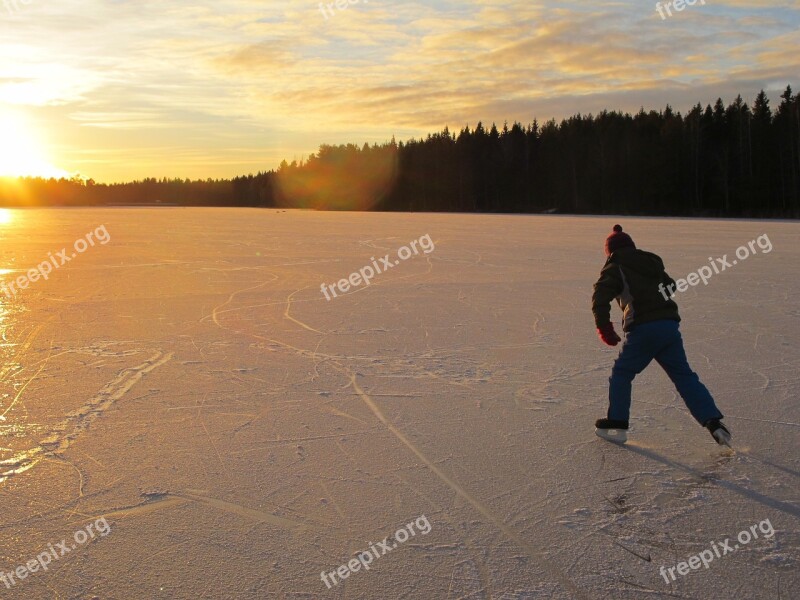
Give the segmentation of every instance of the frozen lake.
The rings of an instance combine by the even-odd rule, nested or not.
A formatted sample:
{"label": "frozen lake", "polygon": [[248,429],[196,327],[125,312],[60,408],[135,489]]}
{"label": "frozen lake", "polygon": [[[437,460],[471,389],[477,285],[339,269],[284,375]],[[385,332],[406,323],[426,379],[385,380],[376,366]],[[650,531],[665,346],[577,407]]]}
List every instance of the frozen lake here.
{"label": "frozen lake", "polygon": [[[800,223],[591,217],[333,213],[237,209],[127,209],[5,210],[0,227],[2,361],[0,378],[0,598],[29,599],[153,599],[372,598],[529,600],[535,598],[792,598],[800,587],[800,374]],[[620,448],[595,437],[592,423],[605,414],[608,373],[617,351],[599,343],[590,310],[591,288],[604,262],[603,240],[618,221],[642,248],[660,254],[674,279],[685,276],[766,234],[772,251],[753,244],[747,258],[677,296],[689,360],[715,397],[732,431],[736,454],[720,448],[691,418],[665,375],[654,365],[635,381],[630,443]],[[739,546],[682,575],[674,567],[726,541]],[[674,580],[659,573],[673,566]]]}

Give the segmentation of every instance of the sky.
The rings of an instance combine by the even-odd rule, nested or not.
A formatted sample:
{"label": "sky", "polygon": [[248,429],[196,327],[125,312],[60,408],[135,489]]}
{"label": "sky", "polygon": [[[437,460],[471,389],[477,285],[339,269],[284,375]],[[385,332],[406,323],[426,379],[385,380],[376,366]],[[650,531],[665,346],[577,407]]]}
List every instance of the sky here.
{"label": "sky", "polygon": [[699,0],[680,11],[662,9],[663,18],[650,0],[585,1],[485,0],[436,1],[362,0],[327,7],[314,0],[202,0],[0,0],[0,175],[79,175],[101,182],[127,181],[146,177],[219,178],[275,169],[283,159],[300,161],[324,144],[400,141],[449,128],[455,132],[467,125],[540,121],[608,110],[662,109],[667,103],[684,113],[697,102],[730,101],[740,92],[749,103],[763,87],[775,105],[787,84],[800,88],[800,0],[773,2],[750,0]]}

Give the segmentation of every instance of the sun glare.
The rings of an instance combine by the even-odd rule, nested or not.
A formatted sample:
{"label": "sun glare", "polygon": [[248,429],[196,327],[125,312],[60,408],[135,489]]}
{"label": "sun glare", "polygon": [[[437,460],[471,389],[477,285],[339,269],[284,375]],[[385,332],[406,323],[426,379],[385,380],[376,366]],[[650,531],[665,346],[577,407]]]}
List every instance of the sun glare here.
{"label": "sun glare", "polygon": [[0,176],[12,177],[25,176],[43,177],[47,178],[54,177],[58,178],[68,176],[66,172],[53,166],[49,161],[38,140],[35,130],[24,121],[20,115],[0,114]]}

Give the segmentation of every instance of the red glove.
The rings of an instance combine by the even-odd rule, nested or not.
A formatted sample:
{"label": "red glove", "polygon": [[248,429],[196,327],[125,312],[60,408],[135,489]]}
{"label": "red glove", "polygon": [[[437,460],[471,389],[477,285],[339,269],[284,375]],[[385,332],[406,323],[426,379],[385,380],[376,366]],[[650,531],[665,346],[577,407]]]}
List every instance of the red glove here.
{"label": "red glove", "polygon": [[606,344],[610,346],[615,346],[622,340],[617,334],[614,329],[613,324],[610,322],[605,325],[597,329],[598,334],[602,341]]}

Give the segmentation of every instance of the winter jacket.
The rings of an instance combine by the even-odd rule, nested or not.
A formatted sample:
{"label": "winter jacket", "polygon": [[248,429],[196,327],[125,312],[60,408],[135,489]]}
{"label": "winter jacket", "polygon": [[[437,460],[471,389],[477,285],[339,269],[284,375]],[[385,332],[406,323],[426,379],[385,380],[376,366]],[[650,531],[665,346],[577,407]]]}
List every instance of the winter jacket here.
{"label": "winter jacket", "polygon": [[623,312],[623,331],[627,332],[633,329],[636,325],[657,320],[680,320],[677,304],[671,298],[666,286],[675,284],[674,280],[666,273],[662,259],[655,254],[641,250],[626,247],[616,251],[608,258],[594,287],[592,302],[592,308],[597,328],[602,327],[610,322],[610,304],[615,298]]}

